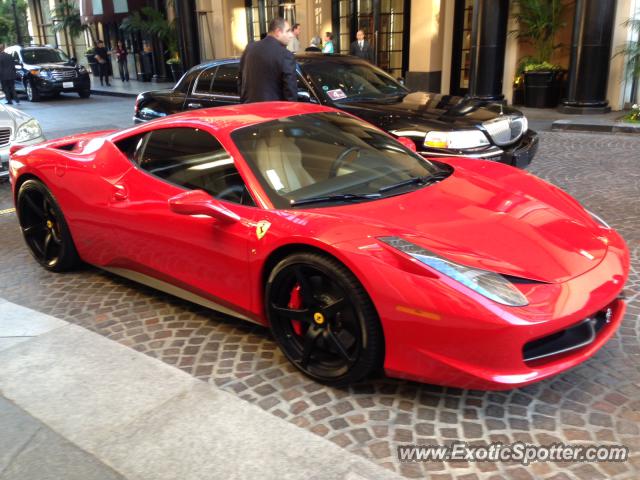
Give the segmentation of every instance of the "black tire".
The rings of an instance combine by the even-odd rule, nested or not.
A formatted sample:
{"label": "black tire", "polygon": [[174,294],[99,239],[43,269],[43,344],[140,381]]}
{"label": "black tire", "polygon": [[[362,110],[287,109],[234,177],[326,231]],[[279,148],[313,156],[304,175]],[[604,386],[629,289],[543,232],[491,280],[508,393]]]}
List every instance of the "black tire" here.
{"label": "black tire", "polygon": [[26,243],[35,259],[46,269],[53,272],[61,272],[70,270],[78,266],[81,262],[63,214],[55,199],[44,184],[37,180],[30,179],[24,182],[20,187],[17,198],[17,213],[21,229]]}
{"label": "black tire", "polygon": [[32,81],[28,80],[26,83],[25,87],[27,98],[30,102],[36,102],[40,101],[41,97],[41,95],[37,88],[33,83]]}
{"label": "black tire", "polygon": [[[278,263],[271,272],[265,287],[266,310],[272,333],[285,356],[301,371],[318,382],[334,386],[344,386],[360,381],[381,369],[384,358],[384,342],[382,328],[375,308],[364,288],[350,271],[342,264],[330,256],[311,252],[301,252],[290,255]],[[300,305],[292,305],[297,294]]]}
{"label": "black tire", "polygon": [[90,90],[88,89],[84,90],[80,90],[78,93],[81,99],[82,98],[89,98],[91,94]]}

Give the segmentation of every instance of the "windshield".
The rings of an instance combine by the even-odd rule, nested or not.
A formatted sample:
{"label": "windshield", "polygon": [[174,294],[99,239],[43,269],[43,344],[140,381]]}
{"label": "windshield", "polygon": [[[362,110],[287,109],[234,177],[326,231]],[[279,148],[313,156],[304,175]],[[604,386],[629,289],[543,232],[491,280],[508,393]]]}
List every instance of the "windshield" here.
{"label": "windshield", "polygon": [[305,61],[301,61],[304,72],[314,84],[317,90],[321,92],[330,100],[338,103],[352,101],[386,99],[407,95],[409,91],[385,72],[367,63],[354,63],[323,61]]}
{"label": "windshield", "polygon": [[450,167],[425,160],[382,132],[367,124],[343,113],[330,112],[293,116],[239,129],[232,133],[233,140],[276,208],[289,208],[293,206],[319,207],[354,201],[367,201],[408,192],[423,187],[425,183],[411,181],[440,174],[444,171],[450,173]]}
{"label": "windshield", "polygon": [[68,57],[60,50],[44,48],[38,48],[36,49],[23,49],[22,54],[23,62],[30,64],[59,63],[66,62],[69,61]]}

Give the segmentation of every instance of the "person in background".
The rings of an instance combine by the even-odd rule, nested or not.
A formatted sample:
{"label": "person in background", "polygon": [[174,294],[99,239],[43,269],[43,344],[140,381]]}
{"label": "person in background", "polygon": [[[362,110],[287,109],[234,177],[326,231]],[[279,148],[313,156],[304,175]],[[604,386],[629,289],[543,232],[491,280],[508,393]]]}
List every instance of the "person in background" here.
{"label": "person in background", "polygon": [[334,54],[333,35],[331,32],[327,32],[325,33],[324,44],[322,50],[323,53],[327,53]]}
{"label": "person in background", "polygon": [[274,18],[269,23],[268,34],[263,40],[249,43],[241,56],[238,80],[241,99],[243,103],[283,100],[297,101],[297,88],[296,63],[293,54],[286,48],[293,35],[289,24],[284,18]]}
{"label": "person in background", "polygon": [[291,40],[287,46],[287,49],[293,53],[300,51],[301,47],[299,37],[301,28],[299,23],[295,23],[292,27],[292,32],[293,36]]}
{"label": "person in background", "polygon": [[128,52],[123,42],[119,40],[116,47],[115,51],[120,77],[122,82],[129,81],[129,73],[128,69],[127,58]]}
{"label": "person in background", "polygon": [[314,36],[311,40],[309,46],[304,50],[307,52],[320,52],[323,50],[320,48],[321,44],[321,38],[318,36]]}
{"label": "person in background", "polygon": [[99,40],[97,43],[97,46],[94,51],[94,57],[98,64],[99,76],[101,85],[104,85],[103,80],[106,80],[106,85],[110,87],[109,78],[109,71],[107,62],[109,58],[110,52],[108,52],[103,41]]}
{"label": "person in background", "polygon": [[15,64],[12,56],[4,51],[5,49],[5,44],[0,44],[0,78],[2,90],[5,95],[5,103],[12,106],[14,99],[16,104],[20,104],[15,89],[16,73]]}
{"label": "person in background", "polygon": [[365,31],[361,29],[356,32],[356,41],[352,42],[350,50],[350,54],[358,57],[368,61],[371,63],[374,63],[374,53],[373,49],[371,45],[365,38]]}

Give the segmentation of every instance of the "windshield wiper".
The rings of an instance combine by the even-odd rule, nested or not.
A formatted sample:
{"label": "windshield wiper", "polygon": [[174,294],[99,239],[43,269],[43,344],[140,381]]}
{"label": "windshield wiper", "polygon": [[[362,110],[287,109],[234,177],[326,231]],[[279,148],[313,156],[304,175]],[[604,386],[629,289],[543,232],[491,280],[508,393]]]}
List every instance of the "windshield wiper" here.
{"label": "windshield wiper", "polygon": [[444,171],[440,171],[438,172],[424,176],[412,177],[406,180],[393,184],[382,187],[377,191],[381,194],[395,189],[414,184],[422,184],[424,185],[433,183],[442,180],[450,175],[450,172]]}
{"label": "windshield wiper", "polygon": [[379,198],[381,197],[381,193],[355,194],[350,193],[346,194],[336,194],[304,198],[290,202],[292,207],[308,204],[317,203],[333,202],[367,200]]}

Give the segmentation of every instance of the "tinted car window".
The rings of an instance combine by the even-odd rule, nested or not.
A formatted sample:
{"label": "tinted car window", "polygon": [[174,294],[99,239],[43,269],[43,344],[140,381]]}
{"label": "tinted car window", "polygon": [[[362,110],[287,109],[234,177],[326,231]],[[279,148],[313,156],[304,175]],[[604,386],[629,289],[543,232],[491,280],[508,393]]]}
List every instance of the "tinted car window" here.
{"label": "tinted car window", "polygon": [[238,78],[239,64],[235,63],[231,64],[219,65],[211,90],[213,94],[238,96]]}
{"label": "tinted car window", "polygon": [[240,175],[235,167],[233,160],[218,141],[210,134],[202,130],[190,128],[172,128],[152,131],[146,140],[141,155],[136,155],[139,166],[146,171],[170,183],[189,189],[202,189],[217,199],[248,205],[255,205]]}
{"label": "tinted car window", "polygon": [[213,67],[205,70],[201,73],[196,82],[194,89],[194,93],[205,94],[209,94],[211,90],[211,85],[214,78],[217,67]]}
{"label": "tinted car window", "polygon": [[51,49],[43,48],[38,48],[34,49],[22,49],[22,56],[25,63],[31,64],[54,63],[67,62],[69,59],[63,52],[52,48]]}

